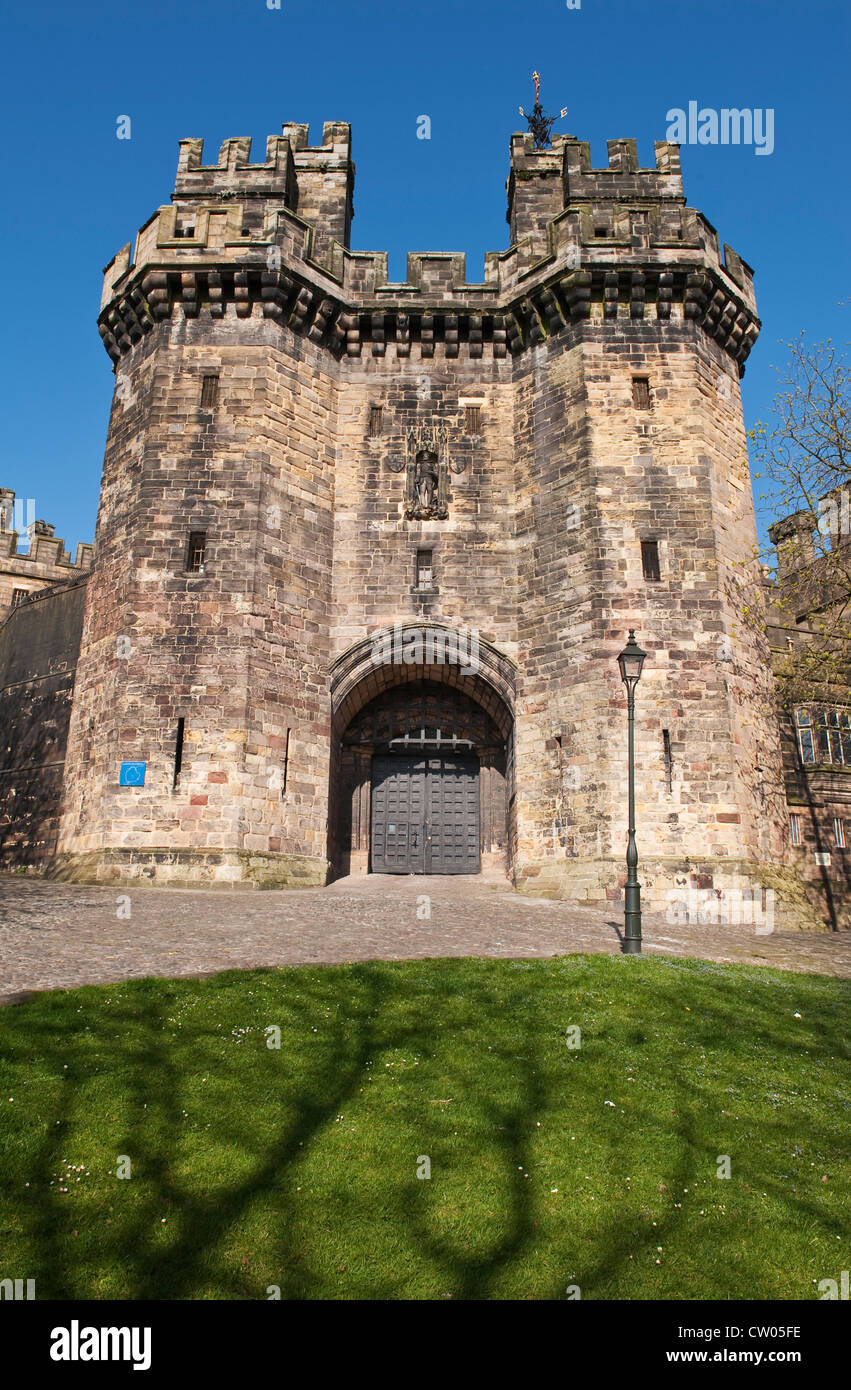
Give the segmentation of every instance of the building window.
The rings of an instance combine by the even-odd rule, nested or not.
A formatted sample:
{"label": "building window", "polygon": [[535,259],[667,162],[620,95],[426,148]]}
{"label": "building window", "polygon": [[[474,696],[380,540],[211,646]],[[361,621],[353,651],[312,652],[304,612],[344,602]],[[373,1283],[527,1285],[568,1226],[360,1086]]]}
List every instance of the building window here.
{"label": "building window", "polygon": [[792,845],[798,847],[802,845],[801,820],[800,814],[794,813],[790,813],[789,820]]}
{"label": "building window", "polygon": [[851,766],[851,710],[840,708],[826,708],[800,707],[795,712],[797,737],[801,760],[804,765],[827,764]]}
{"label": "building window", "polygon": [[477,435],[481,434],[481,407],[478,405],[467,405],[465,409],[466,413],[465,418],[465,432],[469,435]]}
{"label": "building window", "polygon": [[368,437],[374,438],[379,437],[382,433],[382,427],[383,423],[382,418],[383,412],[381,406],[373,405],[369,408],[368,431]]}
{"label": "building window", "polygon": [[206,559],[206,532],[189,532],[186,569],[188,573],[204,574]]}
{"label": "building window", "polygon": [[843,819],[839,818],[834,818],[833,823],[834,843],[837,848],[846,848],[845,830],[845,824]]}
{"label": "building window", "polygon": [[608,228],[603,225],[595,225],[594,232],[595,237],[606,237],[608,234]]}
{"label": "building window", "polygon": [[201,401],[201,409],[211,409],[215,407],[218,401],[219,381],[219,375],[206,375],[202,378]]}
{"label": "building window", "polygon": [[18,588],[12,590],[11,603],[12,609],[26,601],[29,596],[30,590],[23,588]]}
{"label": "building window", "polygon": [[814,735],[814,731],[811,725],[811,715],[808,709],[799,709],[796,713],[798,742],[801,760],[804,764],[811,765],[816,762]]}
{"label": "building window", "polygon": [[643,540],[641,544],[641,553],[643,576],[646,581],[660,581],[660,573],[658,547],[658,542],[654,540]]}
{"label": "building window", "polygon": [[416,554],[416,589],[429,591],[433,589],[433,552],[429,550],[418,550]]}
{"label": "building window", "polygon": [[632,386],[633,402],[634,408],[648,410],[651,406],[649,378],[643,377],[632,377]]}

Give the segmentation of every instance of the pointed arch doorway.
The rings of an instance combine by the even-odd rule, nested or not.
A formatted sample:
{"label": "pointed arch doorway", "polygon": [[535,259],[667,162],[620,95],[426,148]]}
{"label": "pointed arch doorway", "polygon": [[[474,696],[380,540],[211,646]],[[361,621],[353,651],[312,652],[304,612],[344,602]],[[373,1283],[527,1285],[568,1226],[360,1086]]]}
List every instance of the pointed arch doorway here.
{"label": "pointed arch doorway", "polygon": [[438,663],[368,667],[349,658],[348,667],[338,662],[333,739],[329,852],[335,874],[476,874],[484,868],[508,868],[512,816],[513,718],[503,692],[513,697],[513,673],[507,660],[490,650],[476,672]]}

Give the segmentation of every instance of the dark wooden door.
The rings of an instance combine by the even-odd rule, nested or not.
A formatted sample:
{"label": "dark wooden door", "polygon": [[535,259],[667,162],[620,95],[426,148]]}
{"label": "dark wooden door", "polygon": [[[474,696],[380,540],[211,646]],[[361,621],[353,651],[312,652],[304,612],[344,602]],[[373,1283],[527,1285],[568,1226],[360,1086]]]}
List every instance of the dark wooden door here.
{"label": "dark wooden door", "polygon": [[480,868],[479,782],[478,760],[470,757],[456,756],[429,760],[428,797],[429,806],[428,871],[437,874],[476,873]]}
{"label": "dark wooden door", "polygon": [[479,776],[478,759],[468,756],[418,757],[394,755],[373,758],[371,860],[373,873],[436,874],[477,873],[480,869]]}
{"label": "dark wooden door", "polygon": [[373,872],[416,874],[425,872],[426,830],[426,761],[409,756],[390,756],[373,758],[371,857]]}

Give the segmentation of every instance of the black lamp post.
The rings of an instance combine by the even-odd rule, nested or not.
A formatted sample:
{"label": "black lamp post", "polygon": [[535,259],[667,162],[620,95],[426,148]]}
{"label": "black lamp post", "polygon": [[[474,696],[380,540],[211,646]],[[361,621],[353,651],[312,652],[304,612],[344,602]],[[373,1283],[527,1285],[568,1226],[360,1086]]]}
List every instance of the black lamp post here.
{"label": "black lamp post", "polygon": [[628,842],[626,860],[628,873],[625,891],[625,930],[622,950],[624,954],[641,954],[641,926],[640,887],[637,876],[638,856],[635,837],[634,774],[634,692],[642,673],[643,665],[647,655],[636,643],[634,630],[630,629],[628,643],[618,658],[621,677],[627,688],[628,696],[628,777],[629,819]]}

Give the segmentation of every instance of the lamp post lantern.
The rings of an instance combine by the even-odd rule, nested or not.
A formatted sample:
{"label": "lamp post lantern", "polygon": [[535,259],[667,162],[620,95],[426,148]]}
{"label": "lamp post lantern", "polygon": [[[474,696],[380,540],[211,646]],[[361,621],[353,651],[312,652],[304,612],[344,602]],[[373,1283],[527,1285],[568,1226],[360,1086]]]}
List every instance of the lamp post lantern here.
{"label": "lamp post lantern", "polygon": [[627,878],[625,890],[625,930],[622,950],[624,954],[641,954],[641,926],[640,887],[637,876],[638,857],[635,836],[634,773],[634,692],[642,673],[643,665],[647,655],[636,643],[634,630],[630,629],[627,645],[618,657],[621,678],[627,688],[628,698],[628,792],[629,814],[628,842],[626,859],[627,867]]}

